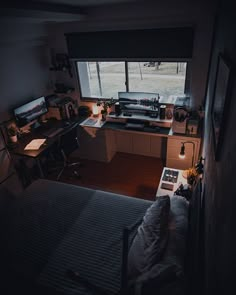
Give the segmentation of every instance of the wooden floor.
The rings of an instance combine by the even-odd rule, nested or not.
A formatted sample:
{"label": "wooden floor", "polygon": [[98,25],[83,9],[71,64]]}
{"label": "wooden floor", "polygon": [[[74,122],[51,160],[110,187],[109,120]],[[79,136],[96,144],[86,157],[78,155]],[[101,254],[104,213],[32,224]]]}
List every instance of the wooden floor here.
{"label": "wooden floor", "polygon": [[[63,175],[59,181],[91,188],[103,190],[149,200],[154,200],[160,179],[163,167],[162,159],[122,153],[116,153],[116,154],[110,163],[106,163],[89,160],[69,159],[72,161],[80,161],[82,165],[76,169],[81,176],[80,180],[73,175],[73,169],[69,168],[63,174]],[[55,175],[50,175],[49,179],[55,179]]]}

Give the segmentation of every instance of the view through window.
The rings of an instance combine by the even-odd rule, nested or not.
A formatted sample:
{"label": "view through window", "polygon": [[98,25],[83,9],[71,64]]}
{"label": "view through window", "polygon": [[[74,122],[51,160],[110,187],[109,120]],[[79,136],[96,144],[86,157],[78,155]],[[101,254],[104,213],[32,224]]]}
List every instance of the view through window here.
{"label": "view through window", "polygon": [[[167,98],[171,95],[183,95],[185,91],[186,74],[187,62],[105,62],[95,61],[93,62],[77,62],[77,66],[79,77],[82,98],[108,98],[112,97],[117,100],[119,91],[148,92],[158,93],[162,96]],[[126,71],[126,66],[128,70]]]}

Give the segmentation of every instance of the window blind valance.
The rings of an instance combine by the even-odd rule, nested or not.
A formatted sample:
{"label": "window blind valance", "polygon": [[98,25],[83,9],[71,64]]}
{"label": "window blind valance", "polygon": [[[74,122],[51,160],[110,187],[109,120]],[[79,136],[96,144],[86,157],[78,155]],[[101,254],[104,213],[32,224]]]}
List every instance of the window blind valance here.
{"label": "window blind valance", "polygon": [[191,59],[193,49],[194,31],[192,27],[183,27],[181,28],[170,28],[150,29],[134,30],[112,31],[86,32],[82,32],[65,34],[67,42],[69,57],[77,59],[113,59],[117,60],[136,59],[156,59]]}

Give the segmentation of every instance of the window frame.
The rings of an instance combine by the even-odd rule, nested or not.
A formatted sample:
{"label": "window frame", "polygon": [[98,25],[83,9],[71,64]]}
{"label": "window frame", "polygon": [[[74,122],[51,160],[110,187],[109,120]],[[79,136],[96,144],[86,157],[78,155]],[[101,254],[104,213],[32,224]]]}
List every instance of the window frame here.
{"label": "window frame", "polygon": [[155,60],[151,59],[143,59],[139,60],[133,59],[126,60],[124,59],[120,60],[106,59],[85,59],[87,60],[81,59],[77,59],[73,62],[75,62],[76,74],[77,81],[80,94],[80,100],[86,102],[94,102],[100,99],[105,100],[110,98],[104,97],[93,97],[86,97],[82,96],[82,90],[79,73],[77,63],[82,62],[92,62],[90,61],[97,62],[105,62],[103,61],[110,62],[116,62],[114,61],[120,62],[124,62],[125,64],[125,86],[126,92],[129,92],[129,70],[128,63],[131,62],[157,62],[157,60],[161,62],[186,62],[186,72],[184,86],[184,94],[189,95],[190,95],[191,91],[191,77],[192,69],[191,64],[192,66],[191,60],[181,59],[176,60],[156,59]]}

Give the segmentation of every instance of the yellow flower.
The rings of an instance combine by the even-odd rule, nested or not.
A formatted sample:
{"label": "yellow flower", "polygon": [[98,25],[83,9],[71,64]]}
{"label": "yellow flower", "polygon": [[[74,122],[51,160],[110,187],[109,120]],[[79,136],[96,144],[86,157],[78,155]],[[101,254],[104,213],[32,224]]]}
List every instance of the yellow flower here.
{"label": "yellow flower", "polygon": [[195,168],[189,168],[187,171],[187,176],[189,177],[193,176],[191,177],[196,177],[198,174]]}

